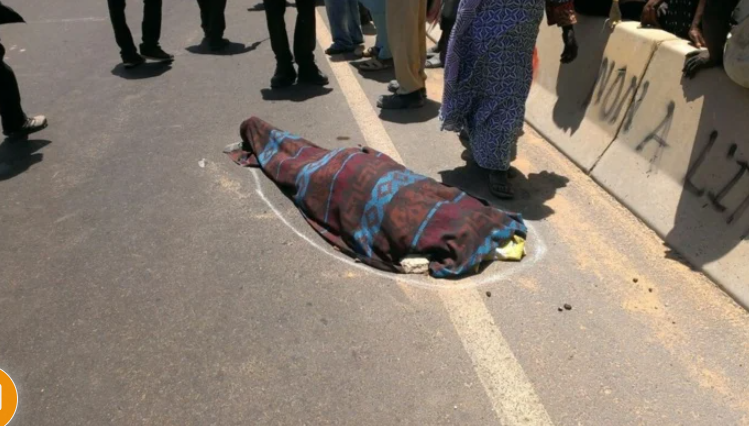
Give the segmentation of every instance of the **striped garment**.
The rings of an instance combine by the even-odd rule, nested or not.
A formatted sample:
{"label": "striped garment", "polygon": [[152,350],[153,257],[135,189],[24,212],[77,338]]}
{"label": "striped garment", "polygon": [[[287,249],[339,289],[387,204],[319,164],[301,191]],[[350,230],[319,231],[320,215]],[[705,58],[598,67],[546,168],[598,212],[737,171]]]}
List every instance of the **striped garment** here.
{"label": "striped garment", "polygon": [[459,277],[476,271],[479,265],[498,248],[517,236],[525,238],[527,230],[520,216],[500,211],[458,189],[446,186],[409,170],[383,154],[370,148],[323,149],[297,136],[278,130],[254,116],[241,125],[242,143],[230,147],[226,152],[238,165],[258,167],[292,200],[312,227],[325,239],[344,253],[378,269],[395,272],[404,272],[400,262],[409,255],[428,258],[430,275],[438,278]]}

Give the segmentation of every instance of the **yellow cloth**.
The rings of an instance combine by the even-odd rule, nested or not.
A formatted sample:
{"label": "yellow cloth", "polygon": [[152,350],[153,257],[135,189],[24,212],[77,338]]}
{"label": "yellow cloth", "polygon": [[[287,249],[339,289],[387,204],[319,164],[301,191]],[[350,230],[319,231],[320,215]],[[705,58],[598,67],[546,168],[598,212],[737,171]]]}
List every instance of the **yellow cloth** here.
{"label": "yellow cloth", "polygon": [[515,234],[511,240],[509,240],[503,245],[497,248],[495,254],[494,259],[504,261],[521,261],[525,255],[525,239]]}

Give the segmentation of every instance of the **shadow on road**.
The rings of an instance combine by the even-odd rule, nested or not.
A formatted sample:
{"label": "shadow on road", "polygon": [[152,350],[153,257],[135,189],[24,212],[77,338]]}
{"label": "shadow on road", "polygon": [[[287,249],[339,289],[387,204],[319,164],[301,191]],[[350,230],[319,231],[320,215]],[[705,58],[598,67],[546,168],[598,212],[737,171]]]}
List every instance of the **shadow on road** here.
{"label": "shadow on road", "polygon": [[382,110],[380,113],[380,118],[384,121],[403,124],[426,122],[435,118],[439,115],[441,103],[435,101],[428,98],[425,106],[421,108],[401,110]]}
{"label": "shadow on road", "polygon": [[555,210],[544,204],[555,197],[558,190],[567,186],[569,179],[563,176],[547,171],[525,175],[517,169],[511,169],[513,176],[511,181],[515,191],[516,198],[512,200],[499,200],[492,196],[488,187],[488,172],[471,161],[465,165],[452,170],[440,172],[442,182],[448,185],[460,188],[473,196],[486,200],[496,207],[505,210],[521,213],[525,219],[535,221],[545,219],[553,214]]}
{"label": "shadow on road", "polygon": [[360,50],[362,49],[357,49],[357,51],[337,54],[331,55],[327,55],[330,61],[334,63],[345,62],[349,62],[356,61],[362,59]]}
{"label": "shadow on road", "polygon": [[112,69],[112,74],[119,77],[130,80],[137,80],[151,78],[160,76],[172,69],[172,62],[149,62],[134,68],[128,69],[122,64],[119,64]]}
{"label": "shadow on road", "polygon": [[6,138],[0,145],[0,181],[8,180],[21,174],[43,160],[43,154],[36,151],[38,151],[51,143],[51,141],[42,139],[34,139],[15,141],[12,142]]}
{"label": "shadow on road", "polygon": [[250,45],[246,45],[242,43],[232,42],[226,47],[219,51],[212,51],[206,42],[202,42],[197,45],[187,47],[185,50],[191,53],[201,55],[228,56],[244,54],[256,50],[266,39],[255,42]]}
{"label": "shadow on road", "polygon": [[[265,7],[263,2],[258,2],[253,6],[247,9],[247,10],[252,12],[265,11]],[[288,1],[286,1],[286,6],[292,7],[296,7],[296,5],[295,4]]]}
{"label": "shadow on road", "polygon": [[324,96],[332,92],[332,88],[327,87],[304,85],[295,85],[290,87],[275,89],[266,88],[261,90],[261,94],[264,100],[269,101],[280,101],[303,102],[316,97]]}

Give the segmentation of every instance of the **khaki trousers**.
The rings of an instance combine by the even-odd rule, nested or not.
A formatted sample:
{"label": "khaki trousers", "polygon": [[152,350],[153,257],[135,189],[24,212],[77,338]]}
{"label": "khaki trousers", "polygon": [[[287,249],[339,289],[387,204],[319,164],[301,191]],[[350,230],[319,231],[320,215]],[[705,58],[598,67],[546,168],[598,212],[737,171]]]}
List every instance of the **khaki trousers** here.
{"label": "khaki trousers", "polygon": [[393,56],[396,78],[400,86],[399,94],[412,93],[425,87],[426,75],[425,71],[426,53],[426,14],[427,0],[387,0],[387,28],[390,48]]}

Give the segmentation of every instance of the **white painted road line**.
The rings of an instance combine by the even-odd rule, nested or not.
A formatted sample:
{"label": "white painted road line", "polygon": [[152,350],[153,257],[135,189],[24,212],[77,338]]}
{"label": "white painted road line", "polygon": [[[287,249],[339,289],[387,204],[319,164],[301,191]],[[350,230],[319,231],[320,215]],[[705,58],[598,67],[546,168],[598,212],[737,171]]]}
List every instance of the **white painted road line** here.
{"label": "white painted road line", "polygon": [[[536,393],[532,384],[512,352],[480,295],[476,289],[445,289],[439,291],[440,297],[483,385],[500,423],[506,426],[526,425],[541,426],[549,426],[554,425]],[[396,161],[404,163],[401,157],[348,63],[331,61],[326,57],[343,93],[368,145],[388,155]],[[317,36],[318,42],[324,49],[332,43],[332,37],[326,25],[318,25]],[[317,10],[318,23],[325,23]]]}
{"label": "white painted road line", "polygon": [[67,23],[90,22],[99,22],[108,21],[108,18],[100,17],[85,17],[81,18],[56,19],[41,20],[35,21],[29,21],[28,24],[41,24],[62,23]]}
{"label": "white painted road line", "polygon": [[465,349],[469,355],[482,384],[502,425],[512,426],[519,425],[548,426],[554,425],[547,412],[536,394],[532,384],[514,355],[491,314],[486,307],[480,292],[476,290],[440,290],[440,295]]}

